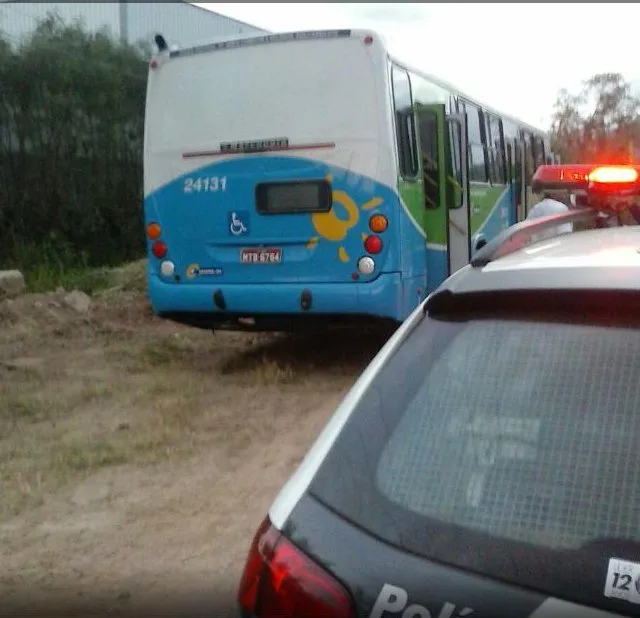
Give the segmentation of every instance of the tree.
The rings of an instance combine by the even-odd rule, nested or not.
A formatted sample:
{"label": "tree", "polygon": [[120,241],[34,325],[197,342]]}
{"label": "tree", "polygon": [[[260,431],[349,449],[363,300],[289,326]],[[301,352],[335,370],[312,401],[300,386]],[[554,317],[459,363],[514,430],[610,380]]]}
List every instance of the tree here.
{"label": "tree", "polygon": [[51,263],[64,267],[97,266],[115,264],[144,254],[144,236],[142,222],[142,151],[147,65],[141,46],[123,45],[107,31],[89,32],[80,22],[66,23],[53,13],[39,23],[32,35],[15,47],[0,37],[0,231],[0,265],[16,265],[28,274],[29,269]]}
{"label": "tree", "polygon": [[630,84],[618,73],[601,73],[584,82],[582,90],[577,94],[571,94],[565,89],[560,91],[555,105],[551,130],[552,150],[562,157],[563,162],[626,163],[635,160],[634,151],[639,143],[640,135],[640,99],[633,95]]}

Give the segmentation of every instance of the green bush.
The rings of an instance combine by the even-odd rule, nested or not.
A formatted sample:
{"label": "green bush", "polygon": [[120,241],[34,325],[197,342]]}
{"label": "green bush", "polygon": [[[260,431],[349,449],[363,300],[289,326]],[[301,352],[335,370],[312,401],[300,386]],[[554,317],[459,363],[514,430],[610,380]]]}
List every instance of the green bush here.
{"label": "green bush", "polygon": [[56,14],[50,14],[25,41],[14,47],[0,37],[0,216],[0,267],[19,267],[35,287],[52,286],[63,282],[65,273],[118,264],[141,256],[145,250],[142,224],[142,157],[147,66],[142,48],[119,43],[106,31],[91,33],[80,23],[65,24]]}

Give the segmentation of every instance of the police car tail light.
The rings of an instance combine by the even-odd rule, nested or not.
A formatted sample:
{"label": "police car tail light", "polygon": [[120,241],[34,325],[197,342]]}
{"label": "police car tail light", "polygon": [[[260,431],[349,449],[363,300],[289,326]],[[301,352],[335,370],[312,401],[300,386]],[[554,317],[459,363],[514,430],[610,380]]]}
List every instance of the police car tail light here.
{"label": "police car tail light", "polygon": [[243,611],[257,618],[277,617],[282,618],[297,617],[356,618],[351,598],[342,585],[289,541],[265,518],[253,540],[238,591],[238,601]]}
{"label": "police car tail light", "polygon": [[603,166],[594,168],[589,174],[589,183],[625,185],[638,182],[638,172],[635,167],[627,166]]}

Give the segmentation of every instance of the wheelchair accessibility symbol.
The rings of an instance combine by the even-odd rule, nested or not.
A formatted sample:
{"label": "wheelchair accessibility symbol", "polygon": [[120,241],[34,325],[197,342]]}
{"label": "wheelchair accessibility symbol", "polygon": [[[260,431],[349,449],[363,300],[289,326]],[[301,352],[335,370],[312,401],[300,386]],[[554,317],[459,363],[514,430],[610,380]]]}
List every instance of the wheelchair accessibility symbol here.
{"label": "wheelchair accessibility symbol", "polygon": [[229,233],[233,236],[240,236],[249,234],[249,227],[250,215],[248,211],[233,211],[228,214],[228,225]]}

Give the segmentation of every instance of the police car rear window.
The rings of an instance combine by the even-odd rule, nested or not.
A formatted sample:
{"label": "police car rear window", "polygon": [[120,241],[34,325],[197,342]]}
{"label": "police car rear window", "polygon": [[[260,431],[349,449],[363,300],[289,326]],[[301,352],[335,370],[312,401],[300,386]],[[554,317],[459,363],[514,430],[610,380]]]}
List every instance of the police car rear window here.
{"label": "police car rear window", "polygon": [[389,362],[361,401],[315,479],[310,492],[346,518],[391,543],[429,558],[562,597],[606,607],[622,603],[625,613],[635,606],[603,596],[611,557],[640,562],[640,375],[640,326],[538,321],[495,318],[463,321],[425,320]]}

